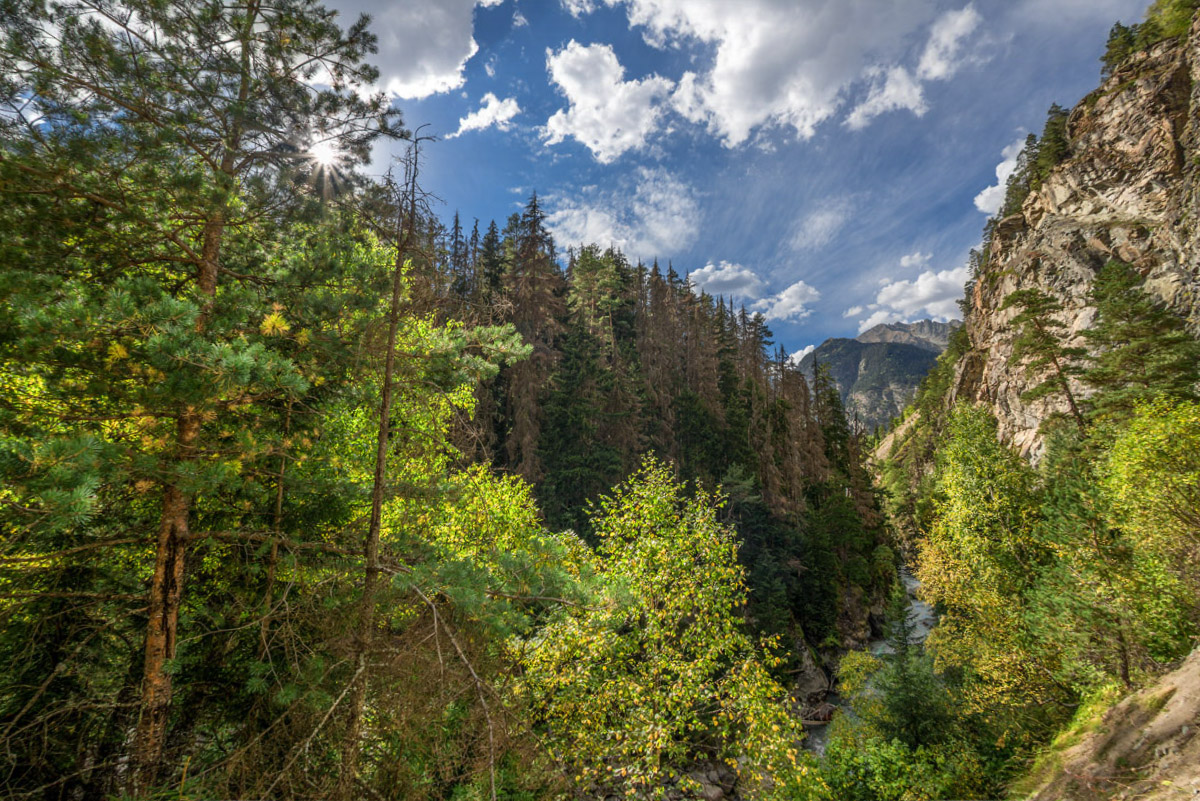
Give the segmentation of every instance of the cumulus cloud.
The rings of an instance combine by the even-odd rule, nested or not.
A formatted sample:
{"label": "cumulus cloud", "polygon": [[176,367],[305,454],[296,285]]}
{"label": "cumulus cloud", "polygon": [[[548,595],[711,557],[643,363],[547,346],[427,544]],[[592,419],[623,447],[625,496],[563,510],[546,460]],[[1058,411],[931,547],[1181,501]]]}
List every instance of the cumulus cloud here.
{"label": "cumulus cloud", "polygon": [[855,305],[844,311],[842,316],[845,318],[855,317],[861,315],[866,309],[860,305]]}
{"label": "cumulus cloud", "polygon": [[759,298],[764,288],[762,280],[751,270],[739,264],[722,261],[715,265],[711,263],[689,274],[689,280],[693,287],[714,296],[733,296],[753,298]]}
{"label": "cumulus cloud", "polygon": [[799,321],[810,315],[809,305],[820,299],[820,292],[802,280],[793,284],[778,294],[759,300],[750,307],[754,311],[762,313],[767,320],[792,321]]}
{"label": "cumulus cloud", "polygon": [[788,358],[788,362],[794,367],[798,367],[804,358],[815,350],[816,345],[811,344],[804,347],[796,353],[791,354]]}
{"label": "cumulus cloud", "polygon": [[995,171],[997,183],[981,191],[974,199],[974,204],[978,210],[990,216],[994,215],[999,212],[1004,201],[1007,181],[1015,169],[1018,157],[1024,146],[1024,138],[1023,137],[1002,150],[1002,160],[997,166]]}
{"label": "cumulus cloud", "polygon": [[568,12],[577,17],[593,12],[596,8],[596,4],[595,0],[561,0],[562,5]]}
{"label": "cumulus cloud", "polygon": [[371,31],[378,36],[379,52],[371,59],[380,69],[380,89],[402,98],[419,98],[456,89],[463,85],[465,65],[479,50],[473,35],[473,11],[477,6],[488,7],[497,5],[504,0],[440,0],[436,4],[420,0],[336,0],[333,4],[341,13],[340,23],[348,25],[364,12],[372,17]]}
{"label": "cumulus cloud", "polygon": [[632,258],[647,260],[674,255],[688,247],[699,231],[700,209],[694,189],[664,169],[641,167],[628,179],[607,190],[592,187],[576,197],[550,196],[544,199],[548,210],[547,225],[557,240],[564,243],[596,243],[604,246],[615,245]]}
{"label": "cumulus cloud", "polygon": [[[969,270],[966,266],[949,270],[936,272],[932,270],[926,270],[913,280],[887,281],[880,289],[874,302],[865,309],[858,309],[859,313],[870,309],[871,314],[859,322],[859,332],[864,331],[880,323],[906,321],[929,318],[943,321],[956,318],[959,314],[958,301],[963,297],[963,288],[969,277]],[[845,316],[856,316],[848,310]]]}
{"label": "cumulus cloud", "polygon": [[874,79],[867,97],[850,114],[846,120],[846,125],[855,131],[865,127],[877,116],[892,111],[907,109],[919,117],[924,115],[928,109],[921,84],[906,68],[898,66],[885,70],[879,70],[873,74]]}
{"label": "cumulus cloud", "polygon": [[900,261],[901,267],[905,269],[927,265],[932,258],[932,253],[922,253],[916,250],[916,252],[903,256]]}
{"label": "cumulus cloud", "polygon": [[[761,297],[765,288],[764,282],[754,271],[739,264],[723,261],[715,265],[711,263],[689,275],[689,279],[694,289],[706,291],[711,295],[739,297],[745,299],[759,298],[748,305],[749,310],[763,314],[767,320],[796,322],[811,315],[810,306],[821,297],[820,292],[802,280],[792,284],[780,292]],[[797,359],[803,356],[805,349]]]}
{"label": "cumulus cloud", "polygon": [[672,81],[655,75],[639,80],[624,81],[625,71],[611,46],[602,44],[584,46],[573,40],[559,52],[547,51],[547,66],[551,79],[568,99],[569,107],[554,114],[545,125],[545,144],[555,145],[570,137],[585,145],[600,163],[610,163],[627,151],[640,149],[656,129],[662,110],[658,101],[668,95],[675,85]]}
{"label": "cumulus cloud", "polygon": [[455,133],[448,135],[446,139],[453,139],[469,131],[483,130],[493,126],[503,131],[509,130],[511,126],[511,121],[521,110],[515,98],[498,99],[491,91],[483,96],[480,108],[468,114],[460,120],[458,129]]}
{"label": "cumulus cloud", "polygon": [[798,220],[789,243],[794,251],[817,250],[829,244],[854,213],[854,204],[849,198],[827,198],[819,203],[819,208]]}
{"label": "cumulus cloud", "polygon": [[[682,76],[671,98],[671,106],[684,117],[707,128],[730,148],[742,144],[760,127],[790,128],[800,138],[812,137],[818,125],[838,114],[852,86],[866,79],[872,85],[866,101],[852,113],[855,127],[864,125],[873,117],[889,109],[908,108],[920,114],[926,109],[919,82],[950,78],[959,67],[962,44],[978,25],[980,17],[971,5],[935,18],[936,4],[931,0],[738,0],[560,0],[566,9],[577,16],[591,12],[601,4],[624,7],[631,25],[640,27],[647,43],[660,48],[701,44],[712,59]],[[899,65],[908,41],[928,25],[929,34],[918,63],[909,69]]]}
{"label": "cumulus cloud", "polygon": [[876,303],[882,306],[888,306],[908,314],[924,314],[943,319],[951,318],[958,313],[957,301],[962,298],[964,285],[969,278],[969,271],[966,266],[939,272],[927,270],[911,281],[903,280],[890,283],[881,288],[877,296]]}

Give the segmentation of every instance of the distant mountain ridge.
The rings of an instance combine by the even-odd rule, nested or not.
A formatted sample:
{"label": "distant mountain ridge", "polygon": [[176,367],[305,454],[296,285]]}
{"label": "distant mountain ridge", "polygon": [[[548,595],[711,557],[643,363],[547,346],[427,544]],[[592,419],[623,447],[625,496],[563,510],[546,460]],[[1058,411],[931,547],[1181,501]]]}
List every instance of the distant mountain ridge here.
{"label": "distant mountain ridge", "polygon": [[951,334],[963,324],[959,321],[952,321],[945,323],[928,320],[923,320],[912,323],[886,323],[877,325],[860,334],[855,340],[862,343],[871,343],[888,342],[914,345],[940,354],[948,345]]}
{"label": "distant mountain ridge", "polygon": [[877,325],[853,339],[835,338],[827,340],[801,359],[799,367],[810,376],[815,362],[827,364],[839,389],[848,416],[870,431],[884,425],[899,414],[914,397],[917,387],[933,366],[938,355],[945,350],[950,336],[962,323],[955,321],[944,323],[923,319],[913,323],[890,323]]}

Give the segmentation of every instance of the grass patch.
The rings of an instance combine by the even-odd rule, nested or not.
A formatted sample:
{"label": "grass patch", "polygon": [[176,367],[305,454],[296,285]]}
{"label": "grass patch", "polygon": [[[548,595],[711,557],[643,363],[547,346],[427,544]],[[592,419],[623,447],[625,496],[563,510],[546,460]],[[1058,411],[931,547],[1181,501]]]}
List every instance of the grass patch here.
{"label": "grass patch", "polygon": [[1175,693],[1177,688],[1170,687],[1158,693],[1138,700],[1138,705],[1153,717],[1159,713]]}

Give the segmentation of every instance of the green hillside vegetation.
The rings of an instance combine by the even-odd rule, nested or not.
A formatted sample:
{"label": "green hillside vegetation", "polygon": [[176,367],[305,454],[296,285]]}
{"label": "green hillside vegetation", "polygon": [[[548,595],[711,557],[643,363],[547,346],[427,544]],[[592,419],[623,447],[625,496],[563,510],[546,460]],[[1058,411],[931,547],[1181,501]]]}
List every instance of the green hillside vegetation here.
{"label": "green hillside vegetation", "polygon": [[[0,120],[0,305],[0,785],[6,798],[288,798],[521,799],[698,796],[697,771],[716,771],[756,798],[804,799],[825,793],[791,713],[786,682],[809,645],[837,651],[844,627],[890,590],[897,566],[856,437],[826,372],[810,388],[758,316],[693,291],[676,274],[589,245],[562,254],[547,231],[537,196],[502,225],[444,226],[428,209],[420,183],[421,147],[385,98],[362,93],[378,76],[364,61],[375,41],[365,21],[344,29],[312,0],[283,0],[268,7],[135,2],[106,22],[36,3],[5,10],[0,45],[6,113]],[[408,138],[409,155],[384,182],[355,174],[379,139]],[[316,160],[307,153],[317,142],[336,144],[337,160]],[[38,38],[39,28],[61,37],[53,48]],[[312,90],[318,64],[331,83]]]}
{"label": "green hillside vegetation", "polygon": [[[1200,553],[1195,540],[1200,441],[1200,343],[1184,333],[1182,323],[1150,302],[1129,266],[1113,261],[1100,274],[1092,291],[1099,318],[1089,334],[1097,356],[1073,354],[1081,380],[1096,390],[1082,405],[1082,415],[1048,420],[1049,452],[1034,469],[997,439],[995,421],[985,407],[944,402],[942,380],[962,353],[949,350],[919,395],[920,420],[879,469],[889,511],[916,550],[916,570],[926,596],[943,614],[928,644],[934,659],[929,674],[952,694],[956,725],[972,733],[958,748],[988,768],[993,791],[1069,719],[1077,705],[1114,684],[1129,688],[1152,679],[1192,649],[1200,632]],[[935,771],[940,780],[960,780],[959,767],[949,764]],[[883,762],[868,761],[871,770],[885,770]],[[878,760],[896,760],[895,754],[880,754]],[[912,782],[929,781],[915,773]]]}
{"label": "green hillside vegetation", "polygon": [[1106,79],[1134,53],[1147,49],[1163,41],[1184,35],[1190,30],[1195,12],[1200,6],[1198,0],[1156,0],[1149,8],[1142,23],[1127,25],[1117,22],[1111,29],[1102,60],[1102,77]]}
{"label": "green hillside vegetation", "polygon": [[[1097,315],[1080,348],[1058,319],[1059,301],[1040,290],[1017,290],[1002,301],[1013,310],[1014,352],[1008,367],[1025,375],[1028,399],[1055,397],[1070,411],[1042,422],[1048,451],[1034,468],[998,439],[996,422],[986,406],[951,401],[955,375],[972,370],[971,316],[923,384],[905,417],[914,420],[877,468],[888,515],[911,550],[925,596],[942,614],[927,644],[932,660],[911,686],[932,686],[945,695],[946,731],[956,734],[955,759],[929,762],[931,745],[908,742],[908,752],[896,752],[896,724],[872,710],[873,694],[854,699],[861,723],[849,726],[830,749],[856,768],[845,780],[848,797],[925,797],[917,787],[949,787],[959,794],[999,794],[1036,759],[1041,776],[1055,753],[1126,691],[1154,680],[1194,648],[1200,631],[1200,553],[1196,538],[1200,441],[1200,345],[1181,320],[1152,299],[1138,270],[1114,259],[1098,270],[1088,298]],[[1001,217],[1018,212],[1026,196],[1070,151],[1062,110],[1054,107],[1041,138],[1031,137],[1014,173],[1003,210],[985,229],[985,249]],[[1152,6],[1134,48],[1186,32],[1196,3],[1159,3]],[[848,667],[851,682],[902,670],[894,661]],[[975,254],[975,280],[988,280],[987,259]]]}

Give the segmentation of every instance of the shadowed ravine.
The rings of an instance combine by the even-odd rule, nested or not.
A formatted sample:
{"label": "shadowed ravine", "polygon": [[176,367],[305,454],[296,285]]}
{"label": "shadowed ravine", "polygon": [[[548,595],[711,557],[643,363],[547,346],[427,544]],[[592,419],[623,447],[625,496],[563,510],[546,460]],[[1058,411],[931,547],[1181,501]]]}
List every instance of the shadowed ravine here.
{"label": "shadowed ravine", "polygon": [[[912,574],[907,567],[901,567],[900,578],[903,583],[908,600],[907,611],[908,621],[912,628],[910,642],[914,644],[923,643],[937,622],[937,616],[932,606],[917,596],[922,584]],[[805,726],[806,737],[804,741],[804,748],[818,755],[823,755],[827,744],[829,728],[828,724]],[[870,640],[868,650],[875,656],[893,653],[895,651],[884,636]],[[833,688],[826,697],[825,702],[837,708],[835,715],[848,714],[850,710],[843,704],[839,693]]]}

